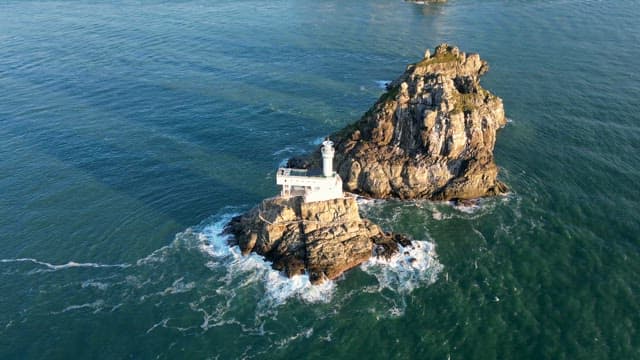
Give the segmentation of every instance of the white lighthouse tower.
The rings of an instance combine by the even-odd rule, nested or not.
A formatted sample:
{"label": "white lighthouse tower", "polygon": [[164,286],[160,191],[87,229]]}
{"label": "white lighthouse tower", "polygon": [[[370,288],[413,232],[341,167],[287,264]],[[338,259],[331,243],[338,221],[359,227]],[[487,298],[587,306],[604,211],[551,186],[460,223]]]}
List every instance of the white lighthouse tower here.
{"label": "white lighthouse tower", "polygon": [[323,161],[323,175],[326,177],[331,177],[333,174],[333,165],[332,163],[335,152],[332,141],[327,138],[322,144],[321,152]]}
{"label": "white lighthouse tower", "polygon": [[333,171],[333,159],[335,152],[332,141],[327,138],[322,144],[321,150],[322,158],[322,176],[311,176],[306,169],[279,168],[276,177],[276,183],[282,186],[281,195],[283,197],[303,196],[305,202],[324,201],[343,197],[342,186],[342,181],[339,175]]}

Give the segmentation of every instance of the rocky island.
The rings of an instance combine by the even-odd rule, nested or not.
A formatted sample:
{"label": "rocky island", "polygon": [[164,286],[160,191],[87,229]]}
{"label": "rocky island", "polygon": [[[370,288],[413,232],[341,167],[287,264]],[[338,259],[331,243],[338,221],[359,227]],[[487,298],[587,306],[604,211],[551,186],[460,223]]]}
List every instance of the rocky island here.
{"label": "rocky island", "polygon": [[[494,161],[493,153],[497,130],[507,124],[502,100],[480,86],[480,78],[490,67],[478,54],[467,54],[452,46],[440,44],[432,55],[428,49],[422,60],[409,66],[399,78],[387,85],[388,89],[359,121],[330,136],[336,143],[336,159],[338,172],[344,180],[344,190],[376,198],[424,199],[439,200],[466,199],[497,195],[505,192],[508,188],[497,179],[498,169]],[[308,156],[290,159],[289,167],[313,168],[318,166],[316,153]]]}
{"label": "rocky island", "polygon": [[[405,235],[384,232],[379,226],[360,216],[355,196],[349,192],[380,198],[396,197],[403,199],[469,199],[500,194],[506,191],[506,186],[497,179],[498,168],[494,162],[493,153],[497,130],[506,123],[502,100],[481,87],[478,80],[488,69],[488,64],[476,54],[467,54],[452,46],[440,44],[432,56],[428,49],[422,61],[410,65],[400,77],[387,85],[387,90],[360,120],[330,136],[337,144],[327,139],[318,150],[306,156],[290,159],[286,168],[279,168],[275,182],[283,187],[280,195],[266,200],[243,215],[234,217],[225,230],[234,235],[231,245],[238,245],[245,255],[254,252],[271,261],[273,268],[282,271],[288,276],[307,274],[313,284],[334,278],[374,256],[390,257],[412,243]],[[334,156],[338,171],[334,171]]]}
{"label": "rocky island", "polygon": [[390,257],[399,250],[399,246],[411,246],[411,241],[403,235],[386,233],[377,225],[366,219],[360,217],[355,196],[342,193],[342,182],[338,174],[333,171],[332,162],[334,154],[333,143],[327,140],[322,145],[323,161],[323,174],[316,175],[295,169],[283,168],[278,170],[277,183],[283,186],[279,196],[263,200],[261,204],[243,215],[233,218],[225,230],[234,235],[233,245],[238,245],[244,254],[255,252],[270,260],[274,269],[282,271],[289,277],[307,273],[313,284],[329,279],[334,279],[345,271],[361,264],[373,256]]}

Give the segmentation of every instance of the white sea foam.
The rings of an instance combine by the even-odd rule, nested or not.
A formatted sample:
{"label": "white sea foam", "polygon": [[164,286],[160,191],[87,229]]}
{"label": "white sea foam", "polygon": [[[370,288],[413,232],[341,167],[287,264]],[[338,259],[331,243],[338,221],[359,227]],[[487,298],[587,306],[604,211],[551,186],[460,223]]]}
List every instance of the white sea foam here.
{"label": "white sea foam", "polygon": [[109,284],[91,279],[92,280],[87,280],[83,282],[82,281],[81,287],[84,288],[82,289],[91,287],[96,288],[100,290],[106,290],[109,286]]}
{"label": "white sea foam", "polygon": [[279,340],[275,342],[280,348],[287,346],[291,342],[301,338],[308,338],[312,336],[314,332],[314,328],[306,328],[295,334],[286,338]]}
{"label": "white sea foam", "polygon": [[445,215],[441,214],[443,213],[438,210],[439,209],[434,209],[432,212],[432,218],[435,220],[441,220],[445,219]]}
{"label": "white sea foam", "polygon": [[[398,253],[388,259],[373,257],[368,261],[361,265],[361,269],[377,278],[380,287],[371,291],[378,291],[384,288],[400,293],[408,293],[417,287],[430,285],[436,281],[443,266],[438,262],[435,246],[432,242],[424,241],[412,241],[411,246],[404,247],[400,246]],[[404,206],[415,206],[421,209],[427,209],[431,211],[434,220],[443,220],[451,217],[438,211],[438,205],[432,202],[414,201],[400,205]],[[384,204],[388,201],[358,197],[358,205],[365,213],[374,212],[380,204]],[[400,221],[404,213],[400,206],[393,209],[391,217],[394,223]],[[391,311],[391,315],[398,315],[396,311]]]}
{"label": "white sea foam", "polygon": [[144,301],[150,297],[159,296],[165,296],[178,294],[188,292],[194,289],[196,285],[195,282],[184,283],[184,277],[180,277],[173,282],[171,286],[166,287],[164,290],[156,292],[151,294],[143,295],[140,297],[140,301]]}
{"label": "white sea foam", "polygon": [[480,198],[461,201],[439,201],[421,200],[401,201],[395,200],[373,199],[357,196],[357,200],[360,210],[374,218],[379,217],[375,214],[380,214],[382,209],[389,210],[389,206],[393,206],[391,217],[386,215],[381,219],[382,223],[391,221],[393,223],[405,216],[407,212],[406,208],[417,208],[427,216],[430,214],[433,220],[446,220],[458,218],[469,219],[474,219],[485,215],[494,209],[497,201],[505,202],[510,201],[513,197],[512,192],[499,197],[490,199]]}
{"label": "white sea foam", "polygon": [[103,299],[99,299],[91,303],[87,303],[76,305],[72,305],[68,306],[59,312],[54,312],[51,314],[58,314],[65,313],[71,311],[83,309],[93,309],[94,314],[95,313],[100,312],[104,307],[105,303]]}
{"label": "white sea foam", "polygon": [[213,260],[207,264],[211,268],[217,268],[224,267],[227,273],[227,283],[240,283],[241,287],[252,285],[260,285],[264,290],[264,296],[260,301],[260,306],[273,307],[286,303],[289,299],[296,298],[306,302],[314,303],[319,302],[329,302],[335,290],[335,284],[332,280],[319,285],[312,285],[307,275],[294,276],[293,278],[288,278],[278,271],[272,269],[271,264],[258,254],[242,255],[238,246],[229,246],[228,242],[231,236],[223,233],[224,227],[235,214],[228,214],[223,216],[218,220],[202,229],[199,235],[202,251],[212,256]]}
{"label": "white sea foam", "polygon": [[88,263],[79,263],[72,261],[67,262],[66,264],[62,264],[56,265],[41,261],[31,258],[19,258],[15,259],[0,259],[0,263],[14,263],[29,262],[34,264],[39,265],[44,267],[44,269],[35,269],[31,271],[31,273],[48,272],[61,270],[73,268],[126,268],[130,266],[130,264],[110,264]]}
{"label": "white sea foam", "polygon": [[192,282],[184,283],[184,277],[181,277],[173,282],[171,286],[167,287],[162,293],[165,295],[170,294],[175,294],[187,292],[191,290],[195,287],[195,282]]}
{"label": "white sea foam", "polygon": [[392,83],[391,82],[390,80],[376,80],[375,82],[378,88],[380,88],[386,90],[388,84]]}
{"label": "white sea foam", "polygon": [[400,293],[408,293],[417,287],[431,284],[435,282],[439,273],[442,269],[442,265],[438,262],[434,244],[426,241],[412,241],[411,246],[404,247],[400,246],[399,252],[388,259],[372,257],[370,260],[361,265],[361,269],[370,274],[376,277],[381,288],[387,288]]}
{"label": "white sea foam", "polygon": [[335,289],[335,283],[332,281],[326,281],[318,285],[312,285],[309,279],[308,275],[301,275],[288,278],[280,273],[269,268],[264,277],[266,284],[265,288],[267,304],[278,305],[285,303],[290,297],[297,297],[309,303],[325,302],[329,302]]}
{"label": "white sea foam", "polygon": [[359,208],[365,211],[378,204],[385,202],[387,200],[376,199],[360,196],[356,194],[348,193],[351,195],[356,197],[356,200],[358,204]]}
{"label": "white sea foam", "polygon": [[324,336],[320,336],[319,339],[326,342],[332,342],[332,333],[331,331],[327,331],[327,334]]}
{"label": "white sea foam", "polygon": [[[196,231],[200,250],[212,258],[206,265],[213,270],[223,270],[225,275],[220,279],[225,283],[224,287],[231,297],[236,297],[235,289],[254,288],[263,293],[258,302],[258,311],[275,308],[292,299],[310,303],[330,302],[336,290],[336,281],[327,281],[319,285],[312,285],[308,276],[304,275],[288,278],[278,271],[272,269],[271,264],[258,254],[242,255],[238,246],[228,246],[231,235],[223,234],[224,226],[237,214],[227,214],[217,217],[209,224]],[[407,294],[417,287],[426,286],[435,282],[442,267],[438,261],[434,245],[427,241],[413,241],[411,246],[400,247],[400,251],[389,259],[373,258],[361,265],[361,269],[377,278],[379,284],[377,290],[388,289],[401,294]],[[224,311],[207,321],[208,325],[221,322]],[[394,309],[390,315],[398,314]]]}
{"label": "white sea foam", "polygon": [[151,332],[160,326],[166,329],[168,321],[172,318],[166,318],[151,326],[146,332],[147,334]]}
{"label": "white sea foam", "polygon": [[[148,265],[152,263],[161,263],[165,261],[173,248],[174,244],[164,246],[154,251],[150,254],[144,258],[137,260],[136,264],[137,266]],[[191,231],[191,229],[187,229],[185,232],[187,233]]]}
{"label": "white sea foam", "polygon": [[299,152],[300,150],[301,149],[289,145],[284,148],[277,151],[272,154],[272,155],[276,156],[280,155],[284,153],[290,153]]}
{"label": "white sea foam", "polygon": [[481,210],[481,205],[480,200],[475,200],[477,201],[473,201],[465,203],[459,202],[461,203],[452,203],[454,208],[459,211],[468,214],[473,214],[480,210]]}

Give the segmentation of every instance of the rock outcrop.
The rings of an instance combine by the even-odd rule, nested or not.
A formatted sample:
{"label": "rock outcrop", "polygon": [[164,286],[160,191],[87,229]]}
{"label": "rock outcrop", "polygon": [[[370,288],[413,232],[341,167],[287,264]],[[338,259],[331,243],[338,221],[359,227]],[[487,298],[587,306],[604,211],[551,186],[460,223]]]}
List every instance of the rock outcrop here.
{"label": "rock outcrop", "polygon": [[234,218],[227,226],[226,231],[234,235],[234,241],[245,255],[251,252],[259,253],[272,262],[274,269],[282,271],[290,277],[308,272],[311,283],[317,283],[327,279],[334,279],[342,273],[368,260],[372,255],[389,257],[399,250],[398,244],[410,246],[410,240],[401,235],[384,233],[378,226],[367,220],[360,217],[355,199],[349,196],[332,200],[304,203],[302,196],[287,198],[277,197],[264,200],[261,204],[243,215]]}
{"label": "rock outcrop", "polygon": [[[497,130],[506,124],[502,100],[481,87],[479,79],[490,67],[478,54],[467,54],[452,46],[440,44],[432,55],[428,49],[423,59],[417,63],[409,65],[402,75],[387,86],[388,90],[360,120],[331,136],[336,145],[336,157],[337,169],[343,180],[345,190],[377,198],[425,199],[442,200],[475,198],[500,194],[507,190],[505,185],[497,179],[498,170],[493,154]],[[303,158],[294,158],[289,161],[289,167],[318,167],[317,154]]]}

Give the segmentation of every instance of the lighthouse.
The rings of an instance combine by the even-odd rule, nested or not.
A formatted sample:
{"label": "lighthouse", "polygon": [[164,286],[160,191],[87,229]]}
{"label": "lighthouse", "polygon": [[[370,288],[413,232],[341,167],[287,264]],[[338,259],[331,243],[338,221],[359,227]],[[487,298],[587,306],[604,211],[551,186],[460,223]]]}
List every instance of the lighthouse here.
{"label": "lighthouse", "polygon": [[333,171],[333,159],[335,152],[332,141],[327,138],[322,144],[321,148],[322,162],[322,173],[315,176],[305,169],[283,168],[279,168],[276,175],[276,184],[281,185],[282,187],[280,196],[286,198],[298,196],[302,196],[305,202],[325,201],[344,197],[342,190],[342,181],[339,175]]}
{"label": "lighthouse", "polygon": [[333,159],[335,152],[333,145],[333,142],[327,138],[322,144],[321,152],[323,161],[323,174],[325,177],[329,177],[333,176]]}

